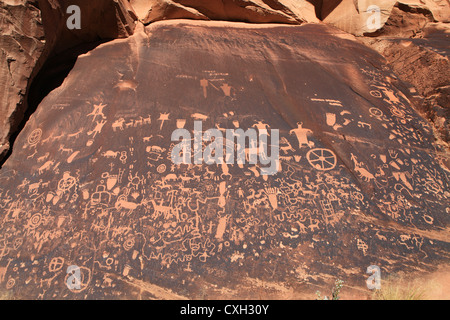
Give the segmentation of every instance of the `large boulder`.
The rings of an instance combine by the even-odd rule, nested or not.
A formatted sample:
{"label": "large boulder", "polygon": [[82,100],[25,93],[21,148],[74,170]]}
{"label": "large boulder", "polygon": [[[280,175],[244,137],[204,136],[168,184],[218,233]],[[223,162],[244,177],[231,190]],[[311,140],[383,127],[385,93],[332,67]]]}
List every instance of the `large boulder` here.
{"label": "large boulder", "polygon": [[[410,89],[391,72],[380,55],[356,41],[352,35],[322,24],[295,26],[253,25],[225,22],[180,20],[154,23],[144,29],[139,27],[133,36],[103,44],[80,58],[62,85],[43,100],[17,139],[13,153],[0,171],[0,241],[1,285],[15,297],[52,299],[117,298],[296,298],[301,292],[313,294],[318,286],[340,277],[357,288],[364,288],[368,266],[377,264],[383,272],[430,270],[441,263],[448,263],[449,183],[448,156],[435,145],[431,126],[413,110]],[[170,138],[174,130],[183,128],[192,133],[195,121],[201,121],[203,129],[255,129],[260,140],[269,135],[270,156],[275,158],[276,128],[279,132],[279,161],[274,161],[277,172],[264,171],[265,164],[174,164],[171,159],[177,143]],[[260,142],[245,146],[247,155],[263,146]],[[204,140],[200,149],[210,144]]]}

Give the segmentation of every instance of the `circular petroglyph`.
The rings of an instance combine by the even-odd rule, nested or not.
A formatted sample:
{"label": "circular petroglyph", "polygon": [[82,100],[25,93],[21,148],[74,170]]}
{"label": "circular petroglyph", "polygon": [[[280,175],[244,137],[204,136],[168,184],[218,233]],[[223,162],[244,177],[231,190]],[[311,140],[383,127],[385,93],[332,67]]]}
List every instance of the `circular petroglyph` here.
{"label": "circular petroglyph", "polygon": [[376,90],[372,90],[371,92],[370,90],[370,95],[372,95],[374,97],[378,98],[382,98],[382,93],[380,91]]}
{"label": "circular petroglyph", "polygon": [[73,187],[76,183],[76,179],[73,177],[67,172],[65,172],[63,178],[59,181],[58,186],[58,190],[65,192],[66,191]]}
{"label": "circular petroglyph", "polygon": [[377,118],[381,118],[384,114],[380,109],[373,107],[369,109],[370,114],[375,117]]}
{"label": "circular petroglyph", "polygon": [[318,148],[317,149],[313,149],[308,152],[306,157],[311,166],[318,170],[325,171],[331,170],[334,169],[337,163],[337,159],[336,156],[333,151],[332,151],[328,149]]}
{"label": "circular petroglyph", "polygon": [[12,278],[8,280],[6,284],[6,289],[8,290],[14,287],[15,283],[15,279]]}
{"label": "circular petroglyph", "polygon": [[123,245],[124,250],[128,251],[132,249],[134,247],[135,243],[135,239],[132,237],[131,237],[126,240],[125,241]]}
{"label": "circular petroglyph", "polygon": [[62,268],[64,264],[64,258],[60,257],[56,257],[52,259],[49,265],[49,271],[52,272],[56,272],[62,269]]}
{"label": "circular petroglyph", "polygon": [[36,145],[41,139],[42,135],[42,131],[39,127],[38,129],[33,130],[29,136],[28,137],[28,143],[31,145]]}
{"label": "circular petroglyph", "polygon": [[33,215],[29,221],[29,227],[30,229],[34,229],[38,227],[41,224],[42,220],[42,215],[39,213],[37,213]]}

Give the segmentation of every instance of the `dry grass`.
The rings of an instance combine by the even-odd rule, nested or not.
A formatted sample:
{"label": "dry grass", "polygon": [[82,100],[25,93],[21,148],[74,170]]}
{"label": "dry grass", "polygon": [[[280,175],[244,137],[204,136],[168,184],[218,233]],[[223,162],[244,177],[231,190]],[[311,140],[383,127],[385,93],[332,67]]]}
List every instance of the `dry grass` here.
{"label": "dry grass", "polygon": [[0,301],[8,300],[12,300],[12,296],[11,291],[1,290],[0,291]]}
{"label": "dry grass", "polygon": [[424,300],[428,298],[431,294],[430,294],[433,289],[433,284],[430,282],[424,282],[417,279],[408,279],[401,275],[395,275],[381,281],[381,289],[374,291],[371,296],[372,300]]}

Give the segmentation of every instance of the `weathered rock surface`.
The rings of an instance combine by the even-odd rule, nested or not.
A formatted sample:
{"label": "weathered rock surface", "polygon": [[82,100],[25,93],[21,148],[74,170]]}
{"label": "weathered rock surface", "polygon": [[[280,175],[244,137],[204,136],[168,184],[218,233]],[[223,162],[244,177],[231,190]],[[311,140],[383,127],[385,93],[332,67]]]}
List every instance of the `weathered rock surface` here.
{"label": "weathered rock surface", "polygon": [[43,36],[44,35],[39,11],[35,6],[33,1],[10,1],[0,2],[0,90],[0,162],[9,149],[9,139],[12,133],[16,130],[18,125],[22,119],[27,107],[25,96],[27,91],[28,81],[32,74],[33,69],[44,47]]}
{"label": "weathered rock surface", "polygon": [[[69,0],[38,0],[39,6],[42,13],[46,39],[47,43],[46,48],[50,55],[56,55],[76,46],[82,44],[104,40],[109,40],[119,38],[125,38],[132,34],[135,27],[135,23],[137,16],[127,0],[98,0],[94,1],[84,0],[79,0],[75,1]],[[67,8],[72,5],[76,5],[80,8],[81,18],[81,29],[71,29],[67,28],[67,21],[71,14],[67,12]]]}
{"label": "weathered rock surface", "polygon": [[[52,87],[52,82],[59,84],[59,76],[65,76],[66,69],[70,69],[79,52],[84,52],[100,41],[127,37],[133,33],[137,17],[128,1],[124,0],[114,1],[110,0],[92,1],[40,0],[34,1],[16,0],[0,1],[0,24],[1,28],[0,43],[1,50],[0,83],[1,100],[0,105],[0,164],[10,148],[10,143],[21,127],[24,116],[29,108],[29,100],[41,100],[48,91],[48,87]],[[77,4],[81,10],[81,30],[69,30],[66,25],[67,20],[70,15],[67,11],[68,6]],[[41,85],[35,84],[34,90],[30,90],[31,84],[37,75],[37,81],[42,81]],[[43,17],[43,25],[41,19],[41,12]],[[40,73],[44,69],[44,74]]]}
{"label": "weathered rock surface", "polygon": [[[62,86],[46,97],[19,136],[13,153],[0,172],[0,241],[1,285],[17,297],[40,298],[252,298],[270,285],[273,298],[294,297],[302,286],[332,282],[337,276],[358,287],[365,287],[366,267],[376,264],[385,272],[400,270],[429,270],[440,263],[449,263],[449,182],[448,157],[435,146],[431,126],[415,112],[406,86],[391,72],[380,55],[356,41],[353,36],[325,25],[282,26],[213,22],[181,21],[156,22],[126,39],[111,41],[80,57]],[[174,146],[170,136],[177,127],[192,130],[194,120],[202,120],[203,129],[257,128],[261,136],[280,129],[280,171],[274,176],[263,175],[263,165],[175,165],[169,160]],[[72,278],[66,271],[72,264],[81,268],[81,287],[69,289],[66,284]]]}
{"label": "weathered rock surface", "polygon": [[[366,34],[370,34],[382,28],[389,17],[392,9],[396,2],[395,0],[365,1],[343,0],[334,8],[332,8],[328,14],[323,13],[323,22],[334,26],[352,34],[360,36]],[[376,6],[379,13],[371,9],[372,6]],[[330,2],[334,4],[335,0]]]}
{"label": "weathered rock surface", "polygon": [[169,19],[219,20],[230,21],[236,21],[258,23],[271,23],[300,24],[305,21],[312,22],[319,22],[318,18],[316,17],[314,5],[305,0],[220,0],[131,0],[131,4],[142,22],[146,24],[157,21]]}
{"label": "weathered rock surface", "polygon": [[[422,21],[415,19],[410,20],[405,12],[412,14],[421,14],[429,17],[435,22],[441,22],[446,23],[450,22],[450,5],[448,1],[444,0],[404,0],[398,1],[394,0],[366,1],[345,0],[338,2],[334,1],[330,1],[331,9],[321,9],[326,11],[321,13],[323,22],[330,24],[355,35],[360,36],[364,35],[379,34],[380,29],[384,30],[386,22],[390,19],[394,18],[398,18],[400,23],[396,23],[396,27],[403,23],[409,24],[412,22],[420,25],[426,17],[423,17]],[[400,16],[395,8],[399,8],[403,11]],[[400,30],[404,30],[406,26],[404,24]],[[379,19],[377,16],[376,11],[379,11]],[[393,29],[398,33],[399,29]],[[411,31],[412,28],[407,31]]]}
{"label": "weathered rock surface", "polygon": [[401,4],[397,4],[393,9],[389,18],[385,25],[374,38],[359,38],[363,42],[376,50],[385,57],[396,74],[403,80],[413,85],[417,91],[414,96],[420,100],[416,104],[419,110],[425,113],[432,122],[439,132],[438,137],[447,142],[450,140],[450,90],[450,65],[449,61],[450,49],[450,27],[448,23],[436,22],[436,17],[446,22],[445,12],[450,13],[450,6],[446,5],[446,10],[439,11],[431,5],[430,8],[434,8],[433,12],[425,8]]}

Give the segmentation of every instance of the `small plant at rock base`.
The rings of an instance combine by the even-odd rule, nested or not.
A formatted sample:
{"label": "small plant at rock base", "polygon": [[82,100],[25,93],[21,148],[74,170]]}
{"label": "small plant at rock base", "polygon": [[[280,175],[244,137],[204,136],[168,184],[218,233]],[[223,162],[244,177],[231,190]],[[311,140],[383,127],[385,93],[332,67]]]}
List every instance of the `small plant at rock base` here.
{"label": "small plant at rock base", "polygon": [[[338,300],[340,299],[339,295],[344,283],[344,281],[339,279],[337,279],[331,293],[331,300]],[[316,291],[317,300],[330,300],[327,295],[322,298],[321,293],[320,291]]]}
{"label": "small plant at rock base", "polygon": [[344,282],[343,280],[337,279],[335,283],[335,285],[332,291],[332,300],[339,300],[340,297],[339,296],[341,290],[343,286]]}

